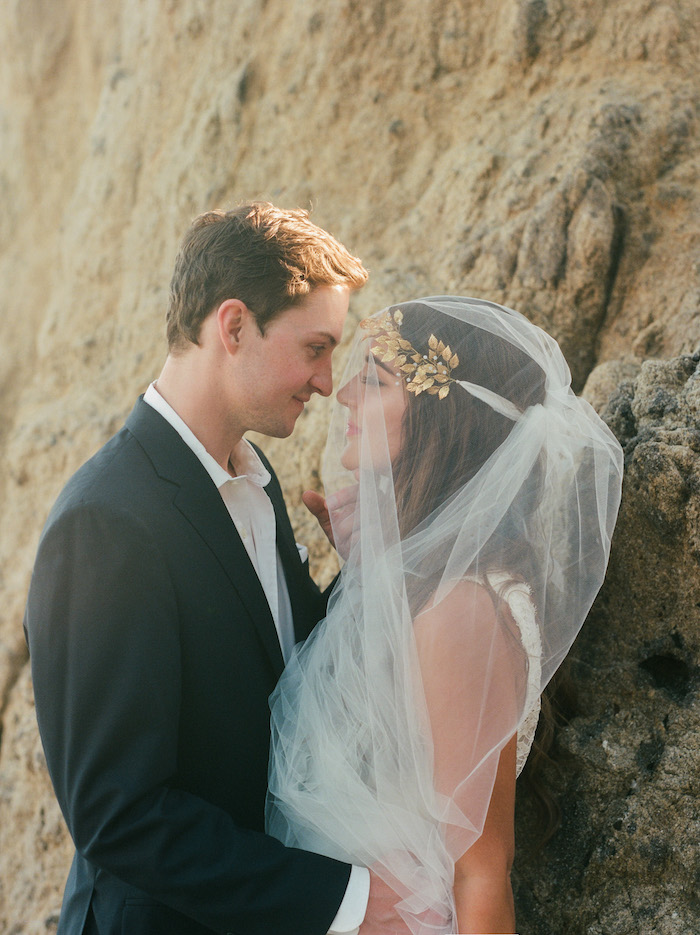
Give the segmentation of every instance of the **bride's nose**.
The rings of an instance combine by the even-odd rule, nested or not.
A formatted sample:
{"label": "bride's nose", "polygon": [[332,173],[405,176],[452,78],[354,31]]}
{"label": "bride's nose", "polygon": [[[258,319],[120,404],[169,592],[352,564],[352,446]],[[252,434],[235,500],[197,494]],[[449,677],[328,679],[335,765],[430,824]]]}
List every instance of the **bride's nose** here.
{"label": "bride's nose", "polygon": [[353,377],[338,389],[336,398],[339,403],[347,408],[349,408],[356,392],[357,381],[357,377]]}

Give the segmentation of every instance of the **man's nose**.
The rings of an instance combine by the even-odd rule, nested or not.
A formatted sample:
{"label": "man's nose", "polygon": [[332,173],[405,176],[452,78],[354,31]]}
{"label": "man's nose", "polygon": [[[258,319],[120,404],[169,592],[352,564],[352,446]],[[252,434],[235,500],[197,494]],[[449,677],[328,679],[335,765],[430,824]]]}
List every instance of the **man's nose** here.
{"label": "man's nose", "polygon": [[325,397],[330,396],[333,388],[332,377],[332,369],[330,360],[321,365],[310,381],[310,384],[314,391]]}

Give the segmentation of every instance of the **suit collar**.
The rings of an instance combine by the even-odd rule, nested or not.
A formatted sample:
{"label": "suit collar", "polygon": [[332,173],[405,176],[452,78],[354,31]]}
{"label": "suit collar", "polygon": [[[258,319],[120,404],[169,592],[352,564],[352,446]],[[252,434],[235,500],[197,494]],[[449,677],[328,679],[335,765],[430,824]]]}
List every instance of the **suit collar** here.
{"label": "suit collar", "polygon": [[[214,483],[198,458],[172,426],[140,397],[126,422],[126,427],[137,440],[149,458],[157,475],[164,481],[174,485],[173,504],[191,524],[218,560],[247,610],[277,674],[281,673],[284,663],[273,619],[259,579]],[[277,518],[278,507],[273,498]]]}

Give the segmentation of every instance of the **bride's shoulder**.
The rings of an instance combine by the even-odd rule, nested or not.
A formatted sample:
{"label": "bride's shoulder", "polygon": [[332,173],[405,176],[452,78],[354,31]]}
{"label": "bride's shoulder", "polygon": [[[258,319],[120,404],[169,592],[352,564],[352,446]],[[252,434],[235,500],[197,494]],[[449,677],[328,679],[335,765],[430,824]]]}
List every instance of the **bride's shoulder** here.
{"label": "bride's shoulder", "polygon": [[441,631],[450,631],[456,626],[462,627],[465,621],[470,620],[478,621],[487,626],[495,619],[496,611],[493,598],[493,590],[484,578],[470,577],[463,577],[453,581],[446,587],[439,588],[424,605],[414,619],[414,629],[417,637],[429,632],[433,635]]}
{"label": "bride's shoulder", "polygon": [[536,615],[530,586],[519,575],[497,571],[478,576],[466,576],[443,584],[430,597],[415,617],[414,624],[417,636],[426,630],[433,632],[470,622],[475,626],[490,627],[498,620],[509,625],[516,623],[520,629]]}

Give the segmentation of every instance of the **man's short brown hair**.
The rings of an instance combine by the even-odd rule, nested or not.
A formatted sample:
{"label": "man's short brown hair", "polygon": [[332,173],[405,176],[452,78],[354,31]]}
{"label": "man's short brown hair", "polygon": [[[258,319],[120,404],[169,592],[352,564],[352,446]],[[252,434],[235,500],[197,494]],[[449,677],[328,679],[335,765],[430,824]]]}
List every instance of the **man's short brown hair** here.
{"label": "man's short brown hair", "polygon": [[176,261],[170,289],[170,301],[167,316],[167,337],[170,350],[182,350],[190,343],[197,344],[202,323],[206,317],[226,299],[240,299],[254,316],[261,333],[276,315],[300,302],[314,287],[324,285],[343,285],[352,290],[364,285],[368,275],[361,262],[328,233],[311,222],[307,210],[281,210],[268,202],[253,202],[231,210],[206,212],[195,219],[183,239]]}

